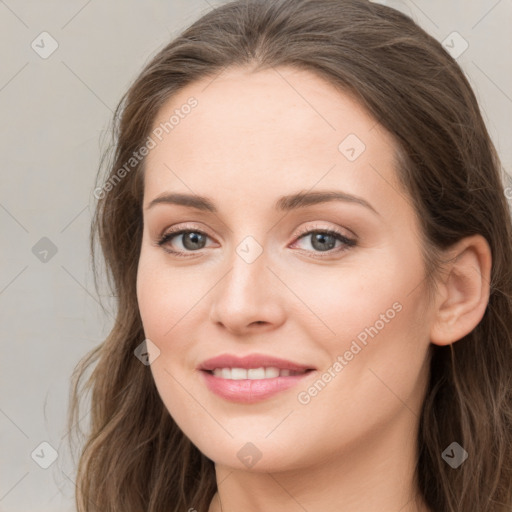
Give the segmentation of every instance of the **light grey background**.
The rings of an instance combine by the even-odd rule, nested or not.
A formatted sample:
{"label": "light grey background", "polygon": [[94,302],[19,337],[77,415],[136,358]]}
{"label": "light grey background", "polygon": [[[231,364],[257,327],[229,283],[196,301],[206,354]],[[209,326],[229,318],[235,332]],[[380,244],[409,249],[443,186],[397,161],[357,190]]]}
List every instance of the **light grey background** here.
{"label": "light grey background", "polygon": [[[0,0],[1,62],[0,70],[1,148],[0,224],[1,228],[0,281],[1,356],[0,361],[0,512],[74,511],[74,468],[67,450],[67,432],[65,427],[70,375],[79,358],[103,340],[112,325],[112,317],[102,311],[94,291],[89,261],[88,234],[94,203],[92,190],[103,141],[114,109],[125,90],[151,56],[197,17],[223,2],[210,0],[153,0],[145,2],[130,0],[56,0],[44,1]],[[510,56],[512,45],[512,0],[393,0],[384,2],[409,14],[430,34],[460,50],[466,42],[470,46],[457,58],[476,91],[488,127],[508,174],[512,172],[512,67]],[[48,442],[58,453],[58,459],[45,470],[34,461],[49,460],[50,449],[41,442]],[[46,236],[58,250],[55,254],[34,253]],[[40,53],[51,50],[51,40],[40,33],[47,31],[59,47],[45,60],[31,47],[32,41]]]}

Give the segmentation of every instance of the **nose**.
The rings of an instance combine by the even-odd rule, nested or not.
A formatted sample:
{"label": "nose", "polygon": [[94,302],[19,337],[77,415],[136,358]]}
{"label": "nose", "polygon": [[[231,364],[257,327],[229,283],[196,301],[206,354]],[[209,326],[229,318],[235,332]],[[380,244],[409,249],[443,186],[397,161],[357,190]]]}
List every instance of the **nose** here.
{"label": "nose", "polygon": [[239,335],[264,332],[276,329],[285,322],[285,294],[286,288],[275,274],[279,274],[266,257],[264,251],[255,261],[249,262],[236,253],[234,255],[231,268],[212,291],[213,298],[210,313],[210,320],[219,327],[235,335]]}

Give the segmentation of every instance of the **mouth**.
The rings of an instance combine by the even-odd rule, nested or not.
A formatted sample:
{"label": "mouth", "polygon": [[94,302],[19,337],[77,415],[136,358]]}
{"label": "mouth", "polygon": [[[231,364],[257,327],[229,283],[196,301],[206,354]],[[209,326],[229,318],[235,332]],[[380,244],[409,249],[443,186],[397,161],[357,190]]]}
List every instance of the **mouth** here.
{"label": "mouth", "polygon": [[254,354],[242,357],[226,354],[204,361],[198,368],[203,377],[203,381],[211,392],[228,401],[247,404],[264,400],[294,386],[311,374],[316,372],[316,368],[266,355]]}
{"label": "mouth", "polygon": [[216,368],[213,370],[202,370],[215,377],[230,380],[259,380],[274,379],[280,377],[287,377],[299,375],[303,375],[309,372],[313,371],[313,369],[299,370],[294,370],[275,367],[264,367],[245,369],[247,368],[233,368],[228,367],[224,368]]}
{"label": "mouth", "polygon": [[233,380],[274,378],[280,375],[275,372],[286,372],[281,376],[287,376],[286,371],[301,373],[305,371],[317,369],[313,367],[306,365],[264,354],[252,354],[241,357],[231,354],[223,354],[206,360],[199,365],[198,369],[212,372],[216,372],[214,376],[224,376],[224,378],[232,378]]}

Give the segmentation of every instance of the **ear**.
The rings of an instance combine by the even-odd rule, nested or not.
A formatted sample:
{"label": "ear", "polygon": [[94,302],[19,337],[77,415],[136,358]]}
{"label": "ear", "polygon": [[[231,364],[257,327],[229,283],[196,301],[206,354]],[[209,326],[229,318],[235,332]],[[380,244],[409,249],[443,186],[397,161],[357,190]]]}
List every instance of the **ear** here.
{"label": "ear", "polygon": [[449,261],[447,265],[447,271],[442,273],[442,282],[438,283],[438,291],[433,322],[431,326],[430,337],[431,342],[436,345],[448,345],[460,339],[469,333],[476,327],[483,317],[489,300],[490,290],[490,279],[492,260],[491,250],[485,238],[480,235],[474,235],[463,239],[448,249]]}

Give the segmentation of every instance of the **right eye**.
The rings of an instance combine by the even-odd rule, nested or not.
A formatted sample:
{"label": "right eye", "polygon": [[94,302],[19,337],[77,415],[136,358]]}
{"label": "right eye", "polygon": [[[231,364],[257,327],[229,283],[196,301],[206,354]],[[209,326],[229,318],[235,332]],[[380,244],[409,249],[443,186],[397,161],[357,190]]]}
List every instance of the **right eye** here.
{"label": "right eye", "polygon": [[[201,231],[193,229],[178,229],[173,231],[167,232],[158,240],[157,244],[162,247],[169,253],[186,257],[188,252],[196,252],[204,248],[204,245],[209,237],[207,234]],[[171,242],[176,238],[181,241],[181,245],[182,247],[177,250],[170,248]]]}

